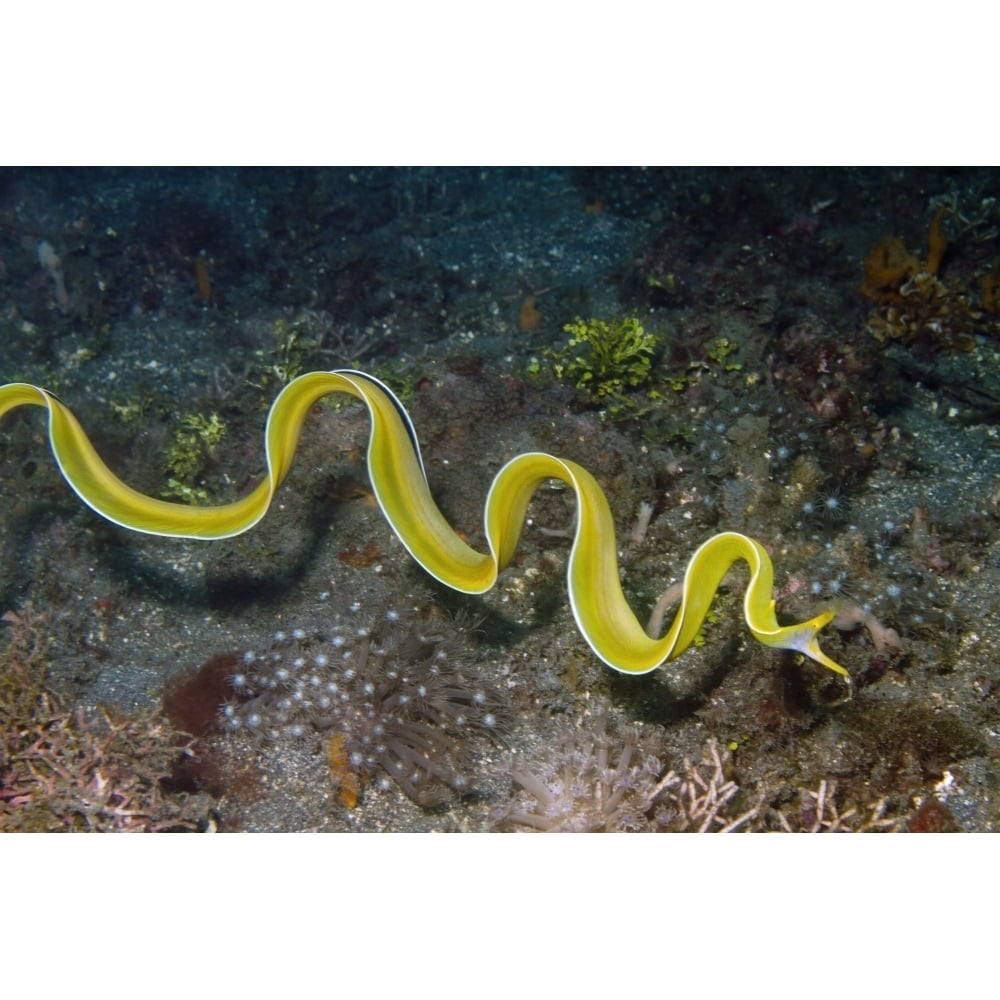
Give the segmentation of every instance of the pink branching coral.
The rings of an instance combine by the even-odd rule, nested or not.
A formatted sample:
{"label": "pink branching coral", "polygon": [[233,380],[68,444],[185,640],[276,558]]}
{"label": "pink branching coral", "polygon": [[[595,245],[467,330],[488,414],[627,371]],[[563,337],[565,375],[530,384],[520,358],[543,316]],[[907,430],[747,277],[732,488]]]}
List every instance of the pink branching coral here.
{"label": "pink branching coral", "polygon": [[80,708],[71,711],[44,685],[44,617],[29,605],[19,612],[7,612],[2,618],[9,627],[6,647],[0,654],[0,831],[131,831],[194,830],[206,824],[207,806],[201,798],[168,792],[163,785],[176,759],[188,749],[188,741],[160,716],[144,714],[132,719],[116,720],[108,712],[89,713]]}
{"label": "pink branching coral", "polygon": [[759,814],[756,807],[733,814],[741,789],[725,775],[725,762],[714,739],[706,745],[702,760],[696,764],[686,759],[679,770],[665,771],[657,752],[663,749],[661,739],[655,732],[635,726],[609,727],[607,717],[601,713],[580,727],[565,727],[557,744],[533,770],[511,763],[510,776],[519,788],[510,804],[497,810],[493,818],[501,829],[527,828],[545,831],[627,831],[726,832],[742,828]]}

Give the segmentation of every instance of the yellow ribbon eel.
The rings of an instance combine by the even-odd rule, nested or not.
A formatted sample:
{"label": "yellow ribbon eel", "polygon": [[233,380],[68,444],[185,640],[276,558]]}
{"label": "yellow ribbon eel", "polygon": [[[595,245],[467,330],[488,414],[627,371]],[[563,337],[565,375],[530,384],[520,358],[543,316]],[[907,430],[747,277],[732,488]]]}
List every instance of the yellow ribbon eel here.
{"label": "yellow ribbon eel", "polygon": [[276,398],[268,416],[265,433],[267,476],[250,494],[235,502],[213,507],[192,506],[151,498],[122,483],[104,464],[71,411],[52,393],[24,382],[0,386],[0,415],[25,404],[47,408],[51,448],[62,475],[84,503],[107,519],[126,528],[155,535],[200,539],[223,539],[247,531],[264,517],[275,493],[291,467],[301,428],[310,408],[326,394],[340,391],[365,403],[372,423],[367,458],[372,487],[387,521],[411,555],[430,575],[457,591],[474,595],[488,591],[515,553],[530,500],[541,483],[557,478],[574,489],[577,501],[577,523],[568,563],[568,597],[579,630],[600,660],[622,673],[644,674],[680,656],[694,640],[725,573],[740,559],[748,564],[750,575],[743,604],[745,618],[752,635],[764,645],[798,651],[850,681],[849,673],[821,650],[816,635],[835,615],[830,610],[797,625],[779,626],[774,612],[772,562],[760,542],[739,533],[725,532],[708,539],[693,555],[685,573],[680,606],[666,635],[659,639],[648,636],[626,601],[620,582],[614,525],[607,499],[594,477],[578,464],[543,453],[524,453],[506,464],[491,483],[485,506],[485,531],[490,554],[481,553],[467,545],[451,527],[431,497],[413,426],[406,410],[388,387],[372,376],[356,371],[308,372],[289,383]]}

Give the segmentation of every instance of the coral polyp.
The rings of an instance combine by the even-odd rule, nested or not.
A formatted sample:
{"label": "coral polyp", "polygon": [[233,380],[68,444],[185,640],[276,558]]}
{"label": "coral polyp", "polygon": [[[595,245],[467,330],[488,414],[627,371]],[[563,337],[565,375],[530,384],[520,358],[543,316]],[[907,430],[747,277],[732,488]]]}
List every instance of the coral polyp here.
{"label": "coral polyp", "polygon": [[270,748],[304,743],[327,758],[341,802],[352,808],[366,784],[397,785],[414,801],[426,809],[472,789],[472,743],[495,735],[503,727],[508,713],[499,694],[478,676],[456,639],[443,629],[426,627],[411,617],[394,611],[376,616],[337,616],[327,633],[310,635],[302,630],[276,632],[267,648],[246,651],[230,681],[233,697],[222,706],[218,723],[225,733],[247,733],[256,745]]}

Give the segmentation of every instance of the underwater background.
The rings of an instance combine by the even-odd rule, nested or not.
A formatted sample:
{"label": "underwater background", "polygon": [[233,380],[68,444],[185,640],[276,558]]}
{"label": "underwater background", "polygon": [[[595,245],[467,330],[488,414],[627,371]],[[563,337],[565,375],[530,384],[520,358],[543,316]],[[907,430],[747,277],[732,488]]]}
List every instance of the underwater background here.
{"label": "underwater background", "polygon": [[96,517],[67,487],[51,457],[43,414],[19,408],[0,426],[0,643],[0,830],[995,830],[997,823],[998,642],[1000,225],[996,171],[927,169],[341,169],[0,170],[0,375],[48,388],[73,410],[112,469],[137,490],[166,499],[217,505],[246,494],[263,476],[262,428],[274,396],[298,373],[359,366],[391,386],[412,415],[434,497],[469,543],[483,549],[482,506],[494,474],[514,455],[542,450],[579,463],[601,482],[615,518],[624,590],[643,621],[707,537],[731,529],[760,540],[774,559],[777,608],[783,623],[835,611],[819,642],[852,675],[852,691],[819,664],[754,643],[743,623],[741,569],[727,577],[694,648],[648,676],[622,676],[600,663],[577,632],[564,579],[575,511],[566,490],[543,488],[533,502],[516,558],[490,594],[466,598],[435,582],[414,563],[378,511],[366,475],[367,413],[338,399],[317,404],[304,426],[294,467],[267,517],[248,534],[210,544],[136,535]]}

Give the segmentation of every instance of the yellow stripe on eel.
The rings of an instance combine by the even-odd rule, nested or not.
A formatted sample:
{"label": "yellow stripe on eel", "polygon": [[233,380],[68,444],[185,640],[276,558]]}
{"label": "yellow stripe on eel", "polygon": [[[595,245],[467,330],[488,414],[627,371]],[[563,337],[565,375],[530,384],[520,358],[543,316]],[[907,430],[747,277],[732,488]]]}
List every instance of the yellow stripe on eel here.
{"label": "yellow stripe on eel", "polygon": [[48,410],[50,446],[64,478],[85,504],[107,519],[126,528],[155,535],[199,539],[222,539],[245,532],[265,516],[275,493],[291,467],[302,426],[311,406],[328,393],[345,393],[365,403],[372,423],[367,458],[372,487],[387,521],[411,555],[431,575],[453,589],[474,595],[488,591],[515,553],[532,496],[542,483],[557,478],[575,490],[578,517],[568,565],[568,593],[577,626],[597,656],[612,668],[630,674],[644,674],[680,656],[694,641],[721,581],[735,562],[746,561],[750,574],[743,605],[746,622],[754,637],[765,645],[798,651],[849,680],[848,672],[821,650],[816,635],[834,616],[829,610],[801,624],[779,626],[774,612],[772,562],[760,542],[739,533],[725,532],[708,539],[694,554],[685,573],[680,606],[668,633],[659,640],[649,637],[627,603],[619,579],[614,524],[607,500],[596,479],[579,464],[542,453],[524,453],[503,466],[491,485],[484,510],[488,555],[469,547],[448,523],[431,496],[410,417],[392,391],[377,379],[360,371],[340,371],[307,373],[288,384],[273,402],[265,430],[267,476],[249,495],[232,503],[208,508],[169,502],[140,494],[117,478],[104,464],[71,411],[51,392],[22,382],[0,386],[0,416],[21,405],[38,405]]}

